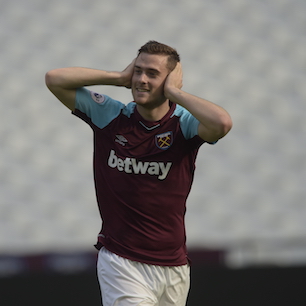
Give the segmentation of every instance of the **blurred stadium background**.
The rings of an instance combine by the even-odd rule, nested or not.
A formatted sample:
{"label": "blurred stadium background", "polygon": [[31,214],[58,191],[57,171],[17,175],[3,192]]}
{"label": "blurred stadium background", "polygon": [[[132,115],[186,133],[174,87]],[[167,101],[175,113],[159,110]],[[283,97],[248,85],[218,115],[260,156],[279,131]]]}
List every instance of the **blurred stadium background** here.
{"label": "blurred stadium background", "polygon": [[[93,247],[100,224],[94,193],[92,174],[92,136],[90,128],[75,117],[53,97],[44,85],[44,76],[47,71],[57,67],[78,66],[122,71],[136,55],[138,48],[151,38],[175,47],[181,55],[184,72],[184,90],[215,102],[229,111],[234,123],[232,131],[215,146],[204,145],[199,152],[195,182],[188,203],[186,219],[189,250],[196,250],[195,262],[204,265],[217,264],[227,269],[238,270],[270,266],[292,269],[306,265],[306,82],[306,0],[141,0],[114,0],[110,1],[60,0],[47,1],[31,0],[0,0],[1,79],[0,104],[0,157],[0,278],[10,280],[22,274],[40,271],[84,272],[91,268],[96,256]],[[127,103],[132,99],[130,92],[124,88],[98,87],[94,89]]]}

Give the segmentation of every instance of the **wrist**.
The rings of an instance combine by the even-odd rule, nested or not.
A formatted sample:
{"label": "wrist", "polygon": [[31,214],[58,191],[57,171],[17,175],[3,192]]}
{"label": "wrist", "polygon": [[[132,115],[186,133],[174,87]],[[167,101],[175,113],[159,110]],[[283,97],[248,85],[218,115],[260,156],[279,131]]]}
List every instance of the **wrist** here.
{"label": "wrist", "polygon": [[104,71],[104,73],[101,78],[101,81],[102,85],[107,85],[122,86],[122,80],[120,72],[112,71]]}
{"label": "wrist", "polygon": [[119,77],[117,86],[121,86],[129,88],[131,87],[131,76],[129,73],[128,75],[123,72],[121,72]]}

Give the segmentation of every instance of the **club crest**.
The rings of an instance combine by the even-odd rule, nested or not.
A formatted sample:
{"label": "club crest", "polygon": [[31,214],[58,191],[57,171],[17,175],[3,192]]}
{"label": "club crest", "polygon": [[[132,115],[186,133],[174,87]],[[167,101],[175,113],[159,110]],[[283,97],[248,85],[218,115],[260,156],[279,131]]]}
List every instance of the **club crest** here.
{"label": "club crest", "polygon": [[173,142],[173,135],[172,131],[168,131],[170,132],[163,133],[155,136],[155,138],[156,146],[161,149],[164,150],[168,149],[172,144]]}

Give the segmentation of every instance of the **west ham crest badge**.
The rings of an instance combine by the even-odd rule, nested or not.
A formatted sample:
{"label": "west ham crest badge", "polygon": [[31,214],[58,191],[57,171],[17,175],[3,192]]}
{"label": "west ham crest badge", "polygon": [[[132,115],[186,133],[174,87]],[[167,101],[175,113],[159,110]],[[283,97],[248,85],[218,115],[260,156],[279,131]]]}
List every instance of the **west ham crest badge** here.
{"label": "west ham crest badge", "polygon": [[168,149],[172,144],[173,142],[173,135],[172,131],[168,131],[170,132],[163,133],[155,136],[155,138],[156,146],[161,149],[164,150]]}

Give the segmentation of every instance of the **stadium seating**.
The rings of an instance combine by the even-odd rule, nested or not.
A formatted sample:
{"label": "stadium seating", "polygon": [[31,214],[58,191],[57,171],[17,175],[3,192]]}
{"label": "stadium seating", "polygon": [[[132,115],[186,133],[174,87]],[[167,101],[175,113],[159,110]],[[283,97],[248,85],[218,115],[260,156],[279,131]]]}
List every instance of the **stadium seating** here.
{"label": "stadium seating", "polygon": [[[138,48],[152,38],[177,48],[181,55],[184,72],[184,90],[222,105],[231,114],[234,124],[232,131],[215,145],[204,145],[199,152],[194,186],[188,202],[186,221],[189,247],[223,249],[227,251],[227,264],[234,267],[271,263],[290,265],[306,262],[306,187],[306,119],[305,52],[306,2],[302,0],[245,1],[241,0],[210,0],[100,1],[70,0],[60,1],[16,0],[12,2],[0,0],[1,25],[0,30],[1,47],[0,136],[1,145],[0,160],[0,254],[28,254],[58,251],[87,251],[92,249],[100,224],[94,193],[92,173],[92,134],[90,128],[76,118],[51,95],[44,83],[44,76],[47,71],[57,67],[78,66],[116,70],[123,70],[136,55]],[[98,90],[126,103],[132,99],[130,92],[123,88],[93,87]]]}

